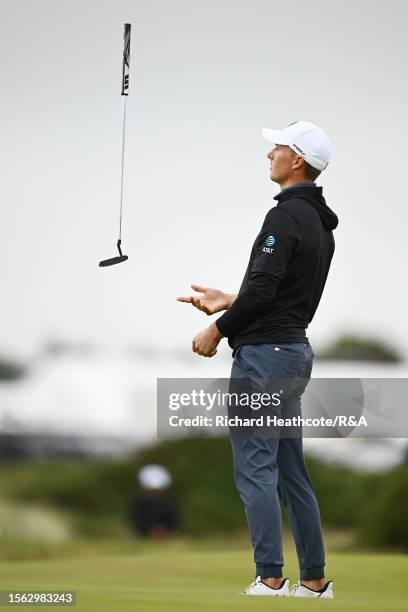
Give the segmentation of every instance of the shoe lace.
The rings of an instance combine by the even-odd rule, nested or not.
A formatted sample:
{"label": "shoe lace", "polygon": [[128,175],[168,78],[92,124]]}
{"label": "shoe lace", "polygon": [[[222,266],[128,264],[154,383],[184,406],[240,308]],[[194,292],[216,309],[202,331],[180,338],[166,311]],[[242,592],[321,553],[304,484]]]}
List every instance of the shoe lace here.
{"label": "shoe lace", "polygon": [[254,582],[253,582],[242,592],[240,594],[244,595],[250,592],[255,588],[258,586],[261,581],[261,577],[259,575]]}
{"label": "shoe lace", "polygon": [[301,586],[300,582],[297,582],[295,585],[294,584],[290,590],[290,594],[293,595],[296,593],[296,592]]}

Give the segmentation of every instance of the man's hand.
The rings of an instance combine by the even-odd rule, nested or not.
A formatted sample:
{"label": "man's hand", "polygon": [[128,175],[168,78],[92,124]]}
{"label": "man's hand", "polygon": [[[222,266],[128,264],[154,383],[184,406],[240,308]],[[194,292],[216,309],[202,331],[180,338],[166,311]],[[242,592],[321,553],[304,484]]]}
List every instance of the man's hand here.
{"label": "man's hand", "polygon": [[228,309],[236,298],[236,294],[228,294],[216,289],[203,287],[195,284],[191,284],[192,289],[203,294],[200,296],[177,297],[177,301],[190,303],[198,309],[209,315]]}
{"label": "man's hand", "polygon": [[209,327],[198,333],[194,338],[192,342],[192,350],[202,356],[207,357],[213,357],[217,352],[217,347],[220,341],[223,337],[218,330],[214,322]]}

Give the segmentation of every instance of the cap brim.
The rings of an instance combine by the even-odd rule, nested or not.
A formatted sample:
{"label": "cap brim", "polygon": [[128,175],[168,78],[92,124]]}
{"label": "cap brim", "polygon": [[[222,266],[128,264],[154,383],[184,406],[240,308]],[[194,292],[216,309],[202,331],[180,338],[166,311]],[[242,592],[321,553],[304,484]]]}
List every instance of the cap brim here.
{"label": "cap brim", "polygon": [[288,143],[283,131],[266,128],[263,128],[262,131],[263,137],[267,140],[275,144],[278,144],[287,145]]}

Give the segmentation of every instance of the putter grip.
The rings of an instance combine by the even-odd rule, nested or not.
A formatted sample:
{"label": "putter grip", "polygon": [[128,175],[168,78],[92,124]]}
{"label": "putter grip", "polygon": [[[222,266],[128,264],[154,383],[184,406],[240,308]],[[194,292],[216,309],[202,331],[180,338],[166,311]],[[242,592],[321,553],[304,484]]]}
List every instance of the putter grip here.
{"label": "putter grip", "polygon": [[130,50],[130,42],[131,28],[131,24],[127,23],[124,26],[124,47],[123,56],[122,79],[122,88],[121,95],[128,95],[129,81],[129,72]]}

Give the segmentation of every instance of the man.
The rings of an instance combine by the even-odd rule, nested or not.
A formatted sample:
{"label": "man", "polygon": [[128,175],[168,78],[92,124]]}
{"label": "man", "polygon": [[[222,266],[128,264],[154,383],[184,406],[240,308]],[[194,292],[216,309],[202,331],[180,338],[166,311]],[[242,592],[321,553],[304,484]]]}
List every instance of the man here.
{"label": "man", "polygon": [[[193,338],[192,351],[206,357],[215,356],[220,339],[227,336],[234,358],[230,380],[247,379],[277,381],[285,378],[293,383],[282,404],[282,416],[301,414],[300,398],[310,378],[314,354],[305,332],[315,313],[323,291],[334,251],[333,231],[338,225],[337,215],[326,205],[321,189],[314,182],[328,164],[332,146],[323,130],[311,122],[298,121],[281,130],[263,129],[263,136],[276,146],[267,154],[271,164],[270,179],[280,185],[281,191],[275,197],[277,204],[267,214],[260,232],[255,240],[247,269],[238,294],[227,294],[219,290],[192,285],[202,295],[176,298],[194,306],[208,315],[225,310],[220,318]],[[333,598],[333,583],[324,579],[325,558],[318,503],[303,458],[302,437],[283,437],[278,435],[248,436],[231,435],[235,481],[245,507],[254,553],[257,579],[243,592],[247,595],[258,595]],[[278,493],[285,505],[296,546],[300,569],[300,581],[289,592],[288,579],[283,579],[282,532]]]}

